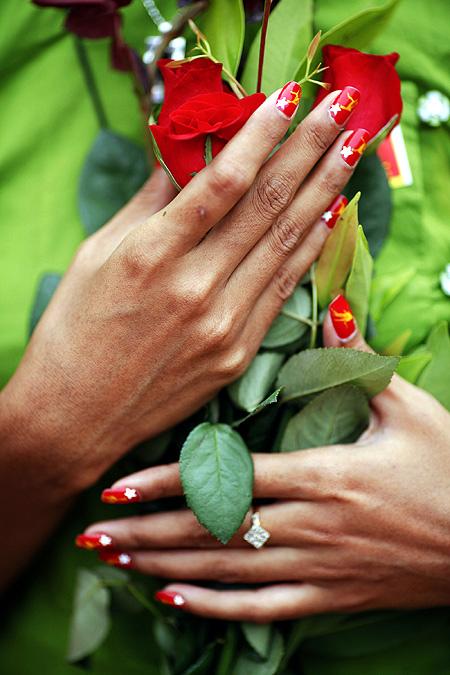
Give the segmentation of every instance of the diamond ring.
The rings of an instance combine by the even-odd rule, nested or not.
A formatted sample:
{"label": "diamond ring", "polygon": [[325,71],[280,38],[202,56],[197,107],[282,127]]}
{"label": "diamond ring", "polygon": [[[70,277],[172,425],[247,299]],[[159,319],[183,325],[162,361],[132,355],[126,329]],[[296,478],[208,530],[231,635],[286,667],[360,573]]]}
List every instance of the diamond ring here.
{"label": "diamond ring", "polygon": [[260,516],[259,512],[255,512],[252,516],[252,524],[250,529],[243,535],[243,539],[253,546],[254,548],[259,549],[263,547],[270,537],[270,533],[261,526],[260,521]]}

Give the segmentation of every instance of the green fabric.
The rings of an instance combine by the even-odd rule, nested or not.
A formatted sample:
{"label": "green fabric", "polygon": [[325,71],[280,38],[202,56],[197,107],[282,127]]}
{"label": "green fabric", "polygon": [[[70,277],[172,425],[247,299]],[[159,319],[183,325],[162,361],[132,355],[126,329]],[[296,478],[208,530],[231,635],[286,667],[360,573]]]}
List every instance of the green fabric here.
{"label": "green fabric", "polygon": [[[0,231],[0,384],[5,383],[17,366],[24,349],[31,306],[39,277],[47,271],[64,271],[83,234],[76,206],[76,189],[81,166],[99,129],[75,54],[73,37],[63,32],[61,11],[39,9],[18,0],[2,0],[0,7],[1,148]],[[434,87],[450,97],[450,80],[447,72],[449,44],[446,34],[450,20],[450,5],[440,0],[403,0],[390,27],[375,44],[376,52],[399,51],[405,106],[403,128],[414,177],[414,186],[394,190],[394,212],[391,235],[376,264],[378,293],[382,292],[383,280],[416,269],[412,280],[381,314],[374,346],[382,348],[407,329],[413,330],[409,346],[420,343],[439,319],[450,319],[450,303],[439,288],[439,274],[450,259],[449,191],[446,185],[450,144],[448,128],[432,129],[419,125],[414,111],[418,95]],[[109,517],[111,509],[98,504],[99,485],[82,499],[55,539],[49,544],[20,585],[20,593],[14,596],[0,634],[0,672],[10,675],[30,675],[33,671],[53,675],[75,675],[80,670],[64,664],[64,660],[76,567],[92,564],[92,555],[73,548],[73,537],[94,519]],[[447,675],[450,671],[450,611],[443,609],[411,613],[325,637],[306,640],[301,647],[299,658],[306,675]],[[94,674],[150,675],[162,672],[146,618],[118,612],[114,615],[111,635],[92,660]],[[110,69],[108,40],[87,43],[112,129],[141,143],[142,122],[129,76]],[[352,12],[380,2],[364,0],[317,0],[315,6],[318,27],[326,29]],[[151,25],[137,0],[124,10],[126,38],[139,50]]]}

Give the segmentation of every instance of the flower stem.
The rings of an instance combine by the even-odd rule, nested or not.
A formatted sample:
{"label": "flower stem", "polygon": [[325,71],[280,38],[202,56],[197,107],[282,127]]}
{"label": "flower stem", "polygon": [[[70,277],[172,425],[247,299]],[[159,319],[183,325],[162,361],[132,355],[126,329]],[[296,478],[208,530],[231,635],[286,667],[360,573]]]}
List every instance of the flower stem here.
{"label": "flower stem", "polygon": [[261,92],[262,81],[266,39],[267,32],[269,19],[272,0],[265,0],[264,9],[263,19],[261,29],[261,34],[258,69],[257,84],[256,92],[258,93]]}
{"label": "flower stem", "polygon": [[107,129],[109,126],[106,114],[95,79],[92,67],[90,63],[86,47],[84,43],[79,37],[75,37],[75,46],[78,58],[83,74],[86,86],[99,124],[101,129]]}
{"label": "flower stem", "polygon": [[310,348],[315,348],[317,339],[318,313],[318,306],[317,287],[315,275],[315,264],[313,264],[310,271],[312,294],[312,323],[310,341]]}

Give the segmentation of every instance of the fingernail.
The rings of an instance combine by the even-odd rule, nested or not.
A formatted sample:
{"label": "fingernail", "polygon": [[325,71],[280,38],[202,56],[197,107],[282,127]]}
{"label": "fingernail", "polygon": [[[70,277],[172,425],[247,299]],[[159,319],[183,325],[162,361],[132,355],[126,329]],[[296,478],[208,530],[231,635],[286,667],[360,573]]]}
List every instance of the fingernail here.
{"label": "fingernail", "polygon": [[326,211],[322,214],[321,218],[325,223],[329,229],[332,229],[343,212],[348,203],[348,199],[343,195],[341,194],[329,205]]}
{"label": "fingernail", "polygon": [[91,534],[81,534],[76,537],[75,542],[76,546],[85,549],[97,549],[108,548],[113,546],[112,542],[112,538],[108,535],[104,533],[93,533]]}
{"label": "fingernail", "polygon": [[276,107],[283,115],[286,119],[292,119],[299,105],[302,93],[301,86],[295,81],[290,81],[284,86],[279,95],[276,102]]}
{"label": "fingernail", "polygon": [[330,106],[328,110],[330,117],[338,126],[343,127],[358,104],[360,100],[360,92],[357,88],[350,86],[346,86],[338,95]]}
{"label": "fingernail", "polygon": [[179,607],[185,605],[185,600],[183,596],[177,592],[161,590],[155,593],[155,599],[163,604]]}
{"label": "fingernail", "polygon": [[343,295],[339,294],[331,303],[329,306],[330,317],[335,331],[339,339],[345,342],[349,340],[355,336],[357,329],[353,314],[349,304]]}
{"label": "fingernail", "polygon": [[130,555],[126,552],[114,551],[100,551],[99,556],[100,560],[106,564],[122,568],[130,568],[132,565],[132,559]]}
{"label": "fingernail", "polygon": [[121,488],[116,488],[106,489],[102,491],[101,499],[104,503],[113,504],[123,504],[128,503],[137,502],[141,501],[141,496],[137,489],[128,487]]}
{"label": "fingernail", "polygon": [[357,129],[351,133],[343,145],[340,154],[346,164],[351,167],[355,166],[357,162],[358,162],[367,146],[370,135],[366,129]]}

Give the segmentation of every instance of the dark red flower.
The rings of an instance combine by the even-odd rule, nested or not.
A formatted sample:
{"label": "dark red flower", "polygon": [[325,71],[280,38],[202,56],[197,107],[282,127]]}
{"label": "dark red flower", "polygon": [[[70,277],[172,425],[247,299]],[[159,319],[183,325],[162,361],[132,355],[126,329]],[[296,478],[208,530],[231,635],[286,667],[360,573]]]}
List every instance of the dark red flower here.
{"label": "dark red flower", "polygon": [[157,123],[149,126],[164,161],[181,187],[185,186],[195,174],[205,167],[205,144],[209,135],[213,158],[237,132],[265,99],[264,94],[255,94],[240,99],[225,88],[221,78],[222,66],[202,57],[170,68],[171,60],[162,60],[158,63],[165,85],[165,98]]}
{"label": "dark red flower", "polygon": [[[368,130],[372,139],[397,116],[396,123],[399,121],[402,109],[402,101],[400,91],[400,79],[394,66],[400,56],[396,53],[385,55],[373,55],[364,53],[357,50],[336,45],[327,45],[322,49],[323,63],[327,68],[324,72],[324,81],[330,84],[330,90],[343,89],[347,84],[359,89],[361,93],[361,102],[350,118],[346,128],[351,129],[364,128]],[[315,102],[315,106],[329,93],[321,88]]]}
{"label": "dark red flower", "polygon": [[111,58],[113,66],[119,70],[131,70],[131,56],[129,47],[123,41],[121,35],[121,18],[119,8],[130,4],[131,0],[33,0],[34,4],[43,7],[53,7],[67,10],[65,25],[67,30],[83,38],[94,39],[108,37],[112,37]]}

